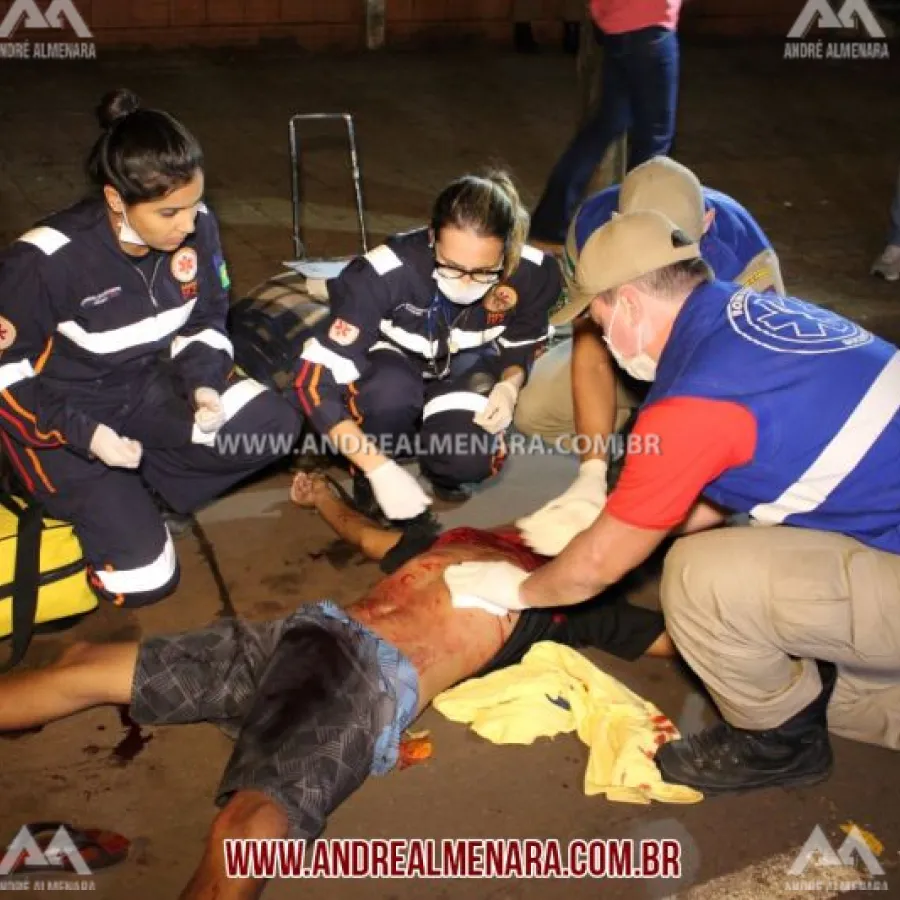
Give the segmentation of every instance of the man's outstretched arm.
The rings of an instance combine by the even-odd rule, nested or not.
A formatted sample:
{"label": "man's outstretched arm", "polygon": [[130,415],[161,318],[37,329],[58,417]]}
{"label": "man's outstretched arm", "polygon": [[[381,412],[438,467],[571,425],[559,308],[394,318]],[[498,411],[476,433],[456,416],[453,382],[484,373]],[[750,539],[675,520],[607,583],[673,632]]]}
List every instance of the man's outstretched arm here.
{"label": "man's outstretched arm", "polygon": [[322,474],[301,472],[296,475],[291,488],[291,500],[298,506],[315,509],[341,539],[354,546],[360,548],[367,558],[378,561],[382,560],[389,551],[395,547],[402,537],[402,532],[380,527],[351,507],[336,495],[327,478]]}

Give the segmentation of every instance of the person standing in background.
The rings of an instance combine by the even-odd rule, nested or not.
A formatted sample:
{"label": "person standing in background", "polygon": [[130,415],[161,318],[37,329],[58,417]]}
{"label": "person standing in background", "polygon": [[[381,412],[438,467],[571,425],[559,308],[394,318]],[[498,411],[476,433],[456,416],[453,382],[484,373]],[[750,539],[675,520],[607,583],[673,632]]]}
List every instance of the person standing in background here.
{"label": "person standing in background", "polygon": [[674,137],[678,85],[679,55],[677,29],[681,0],[591,0],[591,15],[596,28],[602,33],[603,49],[601,102],[595,114],[588,118],[553,169],[532,217],[531,240],[546,244],[564,244],[568,227],[589,185],[594,172],[615,140],[627,132],[629,140],[628,170],[655,156],[668,154]]}
{"label": "person standing in background", "polygon": [[872,265],[871,274],[882,277],[887,281],[897,281],[900,277],[900,178],[899,176],[890,212],[890,218],[891,222],[887,245],[880,256]]}

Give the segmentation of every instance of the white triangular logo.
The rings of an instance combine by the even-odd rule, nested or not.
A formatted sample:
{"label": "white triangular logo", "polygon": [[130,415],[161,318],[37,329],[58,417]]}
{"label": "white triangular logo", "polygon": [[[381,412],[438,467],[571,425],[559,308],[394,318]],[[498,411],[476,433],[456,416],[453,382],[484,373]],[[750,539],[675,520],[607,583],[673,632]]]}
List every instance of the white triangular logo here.
{"label": "white triangular logo", "polygon": [[66,22],[73,29],[79,38],[86,39],[92,38],[92,34],[72,0],[52,0],[45,13],[41,12],[35,0],[16,0],[0,24],[0,38],[5,39],[9,38],[17,28],[23,18],[25,29],[63,29]]}
{"label": "white triangular logo", "polygon": [[872,850],[857,827],[853,826],[838,851],[838,855],[846,865],[855,866],[854,855],[858,857],[871,875],[884,875],[885,871]]}
{"label": "white triangular logo", "polygon": [[65,827],[61,825],[43,852],[27,826],[23,826],[8,847],[7,851],[0,863],[0,876],[8,875],[23,853],[25,853],[24,866],[41,867],[54,866],[64,872],[64,859],[68,859],[74,872],[80,875],[91,875],[90,870]]}
{"label": "white triangular logo", "polygon": [[838,867],[844,865],[855,868],[857,858],[864,864],[870,875],[884,875],[885,871],[857,827],[852,827],[843,843],[836,853],[820,826],[816,826],[798,854],[788,873],[793,876],[801,876],[817,855],[818,864],[823,867]]}
{"label": "white triangular logo", "polygon": [[821,29],[855,29],[861,26],[872,39],[885,39],[885,32],[865,0],[844,0],[839,12],[835,12],[829,0],[808,0],[788,34],[788,39],[804,38],[814,25]]}

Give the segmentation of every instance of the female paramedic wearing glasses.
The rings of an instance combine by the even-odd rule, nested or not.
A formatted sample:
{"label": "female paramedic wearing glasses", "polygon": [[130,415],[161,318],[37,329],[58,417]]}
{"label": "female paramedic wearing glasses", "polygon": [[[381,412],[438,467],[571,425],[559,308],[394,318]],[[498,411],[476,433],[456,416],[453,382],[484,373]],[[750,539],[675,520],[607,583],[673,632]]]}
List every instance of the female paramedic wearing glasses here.
{"label": "female paramedic wearing glasses", "polygon": [[440,499],[465,499],[464,484],[484,481],[499,470],[504,450],[500,434],[510,425],[517,398],[536,354],[548,337],[548,313],[561,295],[561,275],[555,259],[524,243],[530,220],[508,175],[494,171],[484,176],[466,175],[449,184],[435,201],[430,226],[392,237],[352,263],[328,285],[331,313],[307,342],[298,364],[295,384],[302,409],[315,430],[328,436],[353,465],[355,501],[368,513],[380,509],[389,520],[413,519],[425,511],[431,500],[414,478],[389,457],[412,450]]}
{"label": "female paramedic wearing glasses", "polygon": [[72,522],[91,570],[91,581],[98,594],[121,605],[136,606],[157,601],[172,591],[178,582],[178,560],[159,505],[186,515],[274,459],[276,454],[239,439],[254,432],[296,437],[300,422],[291,403],[250,380],[234,378],[231,344],[225,332],[228,280],[214,217],[201,202],[204,190],[203,157],[197,141],[167,113],[141,108],[133,94],[119,90],[104,97],[98,110],[102,130],[87,163],[95,194],[43,221],[0,254],[0,441],[25,490],[41,501],[50,515]]}

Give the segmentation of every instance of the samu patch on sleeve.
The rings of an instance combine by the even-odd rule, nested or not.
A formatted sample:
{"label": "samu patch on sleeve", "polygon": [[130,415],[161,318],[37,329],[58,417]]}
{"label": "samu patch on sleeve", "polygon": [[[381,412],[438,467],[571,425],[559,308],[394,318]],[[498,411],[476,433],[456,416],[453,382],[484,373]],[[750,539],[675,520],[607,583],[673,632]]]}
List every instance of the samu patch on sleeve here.
{"label": "samu patch on sleeve", "polygon": [[0,351],[6,350],[14,343],[16,336],[16,329],[10,320],[0,315]]}
{"label": "samu patch on sleeve", "polygon": [[348,346],[354,343],[359,336],[360,332],[358,327],[349,323],[339,318],[334,320],[329,330],[328,335],[329,339],[341,346]]}
{"label": "samu patch on sleeve", "polygon": [[214,258],[214,264],[218,274],[222,288],[227,291],[231,286],[230,278],[225,260],[222,256],[216,255]]}

